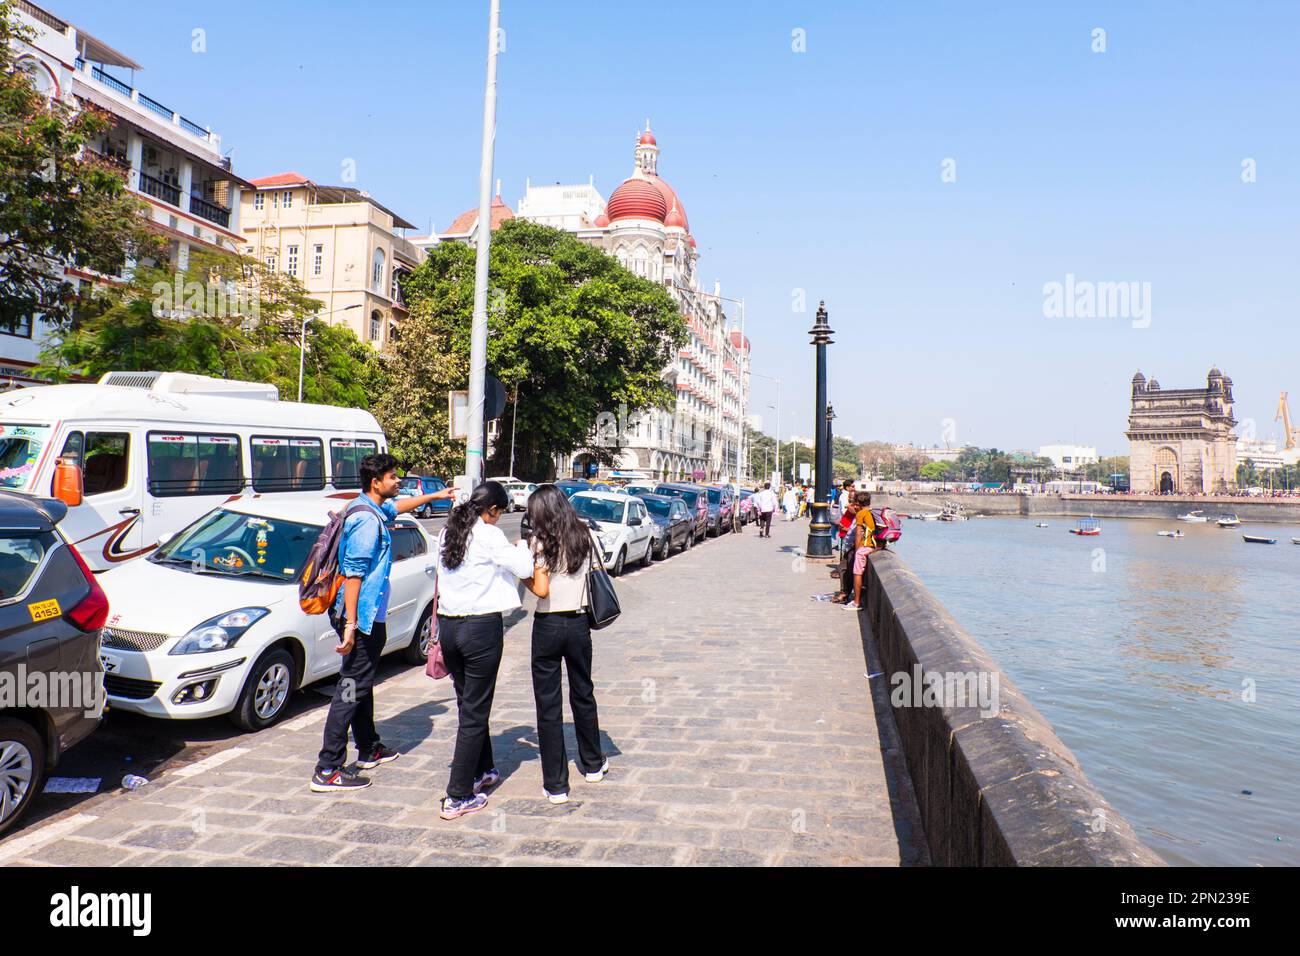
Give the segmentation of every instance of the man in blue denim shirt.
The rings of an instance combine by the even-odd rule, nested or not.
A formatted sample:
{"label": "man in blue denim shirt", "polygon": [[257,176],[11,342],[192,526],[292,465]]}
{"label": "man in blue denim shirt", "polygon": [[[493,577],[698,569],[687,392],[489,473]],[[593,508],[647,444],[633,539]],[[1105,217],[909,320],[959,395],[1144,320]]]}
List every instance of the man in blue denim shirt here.
{"label": "man in blue denim shirt", "polygon": [[386,453],[364,457],[359,468],[362,490],[343,526],[339,547],[339,570],[344,579],[330,617],[341,637],[337,650],[344,658],[324,729],[324,742],[310,786],[314,792],[332,792],[369,787],[370,779],[344,769],[349,726],[358,749],[357,768],[370,769],[397,758],[400,754],[380,742],[374,723],[373,687],[379,660],[387,640],[386,627],[392,560],[391,536],[386,525],[401,513],[415,510],[436,499],[454,497],[454,488],[398,500],[397,460]]}

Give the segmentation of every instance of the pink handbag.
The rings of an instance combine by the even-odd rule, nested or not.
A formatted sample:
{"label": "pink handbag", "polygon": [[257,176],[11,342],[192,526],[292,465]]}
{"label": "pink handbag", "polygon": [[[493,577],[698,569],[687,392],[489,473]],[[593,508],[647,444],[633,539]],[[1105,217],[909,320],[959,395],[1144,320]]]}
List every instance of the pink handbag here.
{"label": "pink handbag", "polygon": [[449,671],[446,666],[438,637],[437,610],[438,605],[437,588],[436,580],[433,604],[433,611],[430,623],[431,633],[426,668],[426,675],[433,679],[441,679],[449,676]]}

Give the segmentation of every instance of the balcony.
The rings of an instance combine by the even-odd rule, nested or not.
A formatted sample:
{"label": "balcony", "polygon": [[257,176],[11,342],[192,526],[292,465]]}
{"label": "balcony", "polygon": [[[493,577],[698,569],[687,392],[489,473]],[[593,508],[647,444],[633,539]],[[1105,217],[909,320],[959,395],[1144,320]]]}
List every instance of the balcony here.
{"label": "balcony", "polygon": [[168,122],[181,128],[190,134],[217,147],[219,139],[208,130],[178,113],[156,100],[131,87],[130,85],[105,71],[102,67],[78,58],[75,65],[79,72],[88,73],[91,78],[129,99]]}
{"label": "balcony", "polygon": [[139,191],[177,207],[180,205],[180,190],[175,187],[140,170],[139,177]]}
{"label": "balcony", "polygon": [[197,195],[192,195],[190,201],[190,210],[193,214],[209,221],[224,228],[229,228],[231,210],[209,201]]}

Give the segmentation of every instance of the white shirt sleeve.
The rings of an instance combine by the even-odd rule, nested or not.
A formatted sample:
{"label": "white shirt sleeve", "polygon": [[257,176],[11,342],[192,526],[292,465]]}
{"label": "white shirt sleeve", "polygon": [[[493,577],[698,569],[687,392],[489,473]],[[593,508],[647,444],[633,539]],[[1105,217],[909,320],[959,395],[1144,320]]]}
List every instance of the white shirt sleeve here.
{"label": "white shirt sleeve", "polygon": [[488,555],[494,564],[510,572],[519,578],[524,579],[532,577],[534,573],[534,561],[531,551],[520,541],[521,546],[511,545],[503,532],[495,526],[482,523],[475,531],[485,532],[484,541]]}

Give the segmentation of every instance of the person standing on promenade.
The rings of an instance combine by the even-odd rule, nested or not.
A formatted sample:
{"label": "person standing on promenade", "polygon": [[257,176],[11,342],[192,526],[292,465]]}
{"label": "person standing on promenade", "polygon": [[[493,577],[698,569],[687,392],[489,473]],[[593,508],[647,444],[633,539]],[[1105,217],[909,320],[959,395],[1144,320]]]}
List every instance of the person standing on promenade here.
{"label": "person standing on promenade", "polygon": [[854,543],[853,554],[853,600],[844,605],[847,610],[862,610],[862,584],[868,557],[874,551],[882,549],[884,545],[876,540],[876,522],[870,507],[871,498],[870,493],[865,491],[856,493],[855,503],[858,509],[853,525],[852,538]]}
{"label": "person standing on promenade", "polygon": [[794,487],[790,487],[785,490],[783,501],[783,510],[786,523],[794,520],[798,505],[798,494]]}
{"label": "person standing on promenade", "polygon": [[544,792],[552,805],[568,802],[569,772],[563,725],[562,669],[567,670],[570,704],[578,750],[578,765],[588,783],[600,782],[608,771],[610,765],[601,748],[599,723],[592,676],[593,654],[590,627],[586,612],[586,580],[594,545],[588,524],[579,517],[562,491],[553,485],[541,485],[528,501],[527,512],[532,531],[531,546],[537,568],[530,590],[539,597],[533,616],[531,661]]}
{"label": "person standing on promenade", "polygon": [[504,630],[503,613],[521,607],[518,582],[531,583],[537,570],[527,543],[512,546],[496,523],[510,507],[510,498],[501,483],[488,480],[473,490],[468,500],[453,509],[438,541],[438,639],[457,696],[458,726],[453,761],[439,816],[448,820],[482,809],[487,803],[486,793],[501,780],[495,768],[489,730],[489,720],[503,648]]}
{"label": "person standing on promenade", "polygon": [[372,769],[397,758],[399,754],[381,743],[374,724],[373,687],[380,657],[387,640],[386,626],[392,559],[391,539],[387,524],[399,514],[421,508],[433,500],[451,498],[455,493],[453,488],[393,501],[398,495],[397,461],[387,453],[365,456],[358,467],[362,491],[356,501],[362,505],[345,519],[339,542],[338,567],[344,581],[329,617],[340,637],[336,651],[344,657],[325,723],[323,745],[309,788],[314,792],[333,792],[366,788],[371,780],[344,769],[349,726],[358,750],[358,769]]}
{"label": "person standing on promenade", "polygon": [[754,497],[754,504],[759,514],[759,537],[771,537],[771,519],[778,505],[775,493],[771,489],[771,482],[766,482],[761,490]]}

